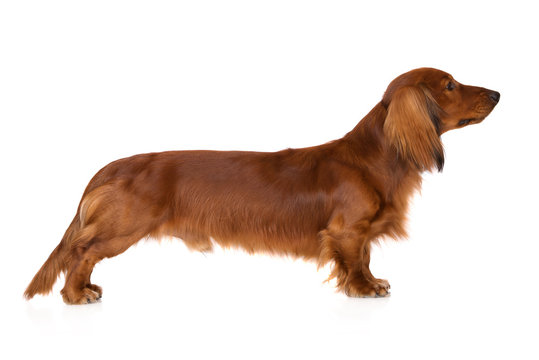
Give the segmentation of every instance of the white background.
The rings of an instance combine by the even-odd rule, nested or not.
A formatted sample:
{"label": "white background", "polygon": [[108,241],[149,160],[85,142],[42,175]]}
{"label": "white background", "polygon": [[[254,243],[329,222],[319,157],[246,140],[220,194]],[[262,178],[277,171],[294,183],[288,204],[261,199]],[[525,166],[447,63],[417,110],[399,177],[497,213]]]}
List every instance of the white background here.
{"label": "white background", "polygon": [[[26,358],[85,359],[125,357],[204,359],[359,358],[462,359],[489,358],[538,359],[538,205],[537,145],[539,88],[537,42],[539,28],[532,2],[511,1],[449,2],[381,1],[377,2],[311,1],[25,1],[2,1],[0,7],[0,202],[1,358]],[[64,306],[59,294],[64,279],[57,283],[51,295],[24,302],[22,291],[60,239],[73,216],[84,187],[95,172],[112,160],[138,153],[176,149],[273,150],[319,144],[345,135],[380,99],[388,83],[399,74],[422,65],[448,70],[460,82],[501,91],[501,102],[484,123],[443,135],[447,164],[442,174],[425,174],[422,194],[414,198],[409,224],[410,240],[384,242],[373,251],[372,273],[391,282],[392,296],[381,299],[352,299],[334,291],[333,284],[323,284],[329,269],[316,270],[315,264],[289,259],[218,250],[212,254],[190,253],[181,242],[141,242],[121,256],[101,262],[94,271],[93,280],[105,289],[102,303],[86,306]]]}

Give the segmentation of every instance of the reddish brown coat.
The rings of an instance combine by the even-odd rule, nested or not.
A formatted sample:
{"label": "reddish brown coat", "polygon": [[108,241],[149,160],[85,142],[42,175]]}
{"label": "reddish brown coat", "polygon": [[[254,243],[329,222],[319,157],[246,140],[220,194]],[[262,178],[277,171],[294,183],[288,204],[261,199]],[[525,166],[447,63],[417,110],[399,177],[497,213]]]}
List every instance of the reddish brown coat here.
{"label": "reddish brown coat", "polygon": [[461,85],[448,74],[435,69],[423,68],[401,75],[390,84],[382,100],[354,129],[341,139],[323,145],[301,149],[289,149],[273,153],[198,151],[176,151],[138,155],[112,162],[97,173],[86,188],[76,214],[63,239],[37,274],[25,292],[27,298],[50,291],[60,272],[66,272],[66,283],[62,293],[65,302],[71,304],[94,302],[102,296],[101,288],[89,282],[93,266],[102,259],[120,254],[142,238],[171,236],[181,238],[192,250],[209,251],[215,242],[224,247],[239,247],[251,252],[267,252],[275,254],[287,254],[317,261],[321,265],[331,261],[335,265],[331,276],[337,278],[337,286],[351,296],[386,296],[390,287],[387,281],[374,278],[369,269],[371,242],[384,235],[395,238],[406,236],[404,225],[409,198],[421,183],[421,172],[443,167],[444,156],[440,136],[445,131],[482,121],[499,101],[499,94],[486,89]]}

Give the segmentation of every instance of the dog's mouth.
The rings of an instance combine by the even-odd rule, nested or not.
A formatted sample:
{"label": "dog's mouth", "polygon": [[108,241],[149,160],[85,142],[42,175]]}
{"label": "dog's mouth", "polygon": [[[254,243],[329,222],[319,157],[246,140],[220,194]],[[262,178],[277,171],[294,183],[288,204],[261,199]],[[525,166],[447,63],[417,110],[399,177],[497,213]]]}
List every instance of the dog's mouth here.
{"label": "dog's mouth", "polygon": [[466,126],[466,125],[479,123],[484,120],[484,117],[480,118],[466,118],[459,121],[458,124],[459,127]]}
{"label": "dog's mouth", "polygon": [[482,122],[491,112],[497,104],[497,102],[493,103],[486,104],[480,104],[473,109],[474,111],[472,114],[477,116],[468,118],[464,118],[459,121],[457,125],[459,127],[463,127],[472,124],[476,124]]}

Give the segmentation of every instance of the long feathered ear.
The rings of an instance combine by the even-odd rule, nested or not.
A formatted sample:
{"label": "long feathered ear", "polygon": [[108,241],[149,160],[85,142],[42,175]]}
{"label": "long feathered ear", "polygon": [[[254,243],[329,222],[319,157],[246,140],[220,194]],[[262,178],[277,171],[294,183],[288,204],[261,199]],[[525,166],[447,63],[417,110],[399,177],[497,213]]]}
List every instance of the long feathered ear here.
{"label": "long feathered ear", "polygon": [[429,171],[436,167],[440,172],[443,168],[444,162],[444,150],[438,133],[439,121],[438,115],[441,110],[429,92],[417,86],[406,86],[395,91],[389,104],[384,126],[384,133],[390,145],[396,149],[399,156],[410,161],[421,171]]}

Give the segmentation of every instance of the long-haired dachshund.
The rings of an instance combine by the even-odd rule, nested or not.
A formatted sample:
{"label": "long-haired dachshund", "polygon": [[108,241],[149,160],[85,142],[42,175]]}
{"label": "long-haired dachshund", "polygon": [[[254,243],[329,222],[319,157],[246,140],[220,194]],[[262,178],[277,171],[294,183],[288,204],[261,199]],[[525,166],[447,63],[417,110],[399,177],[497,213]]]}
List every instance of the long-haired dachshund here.
{"label": "long-haired dachshund", "polygon": [[191,250],[210,251],[214,242],[224,247],[238,247],[248,251],[290,255],[317,261],[320,266],[332,261],[333,267],[330,278],[336,278],[337,287],[349,296],[360,297],[387,296],[390,288],[388,281],[375,278],[369,270],[371,241],[384,236],[396,238],[406,236],[404,225],[409,199],[420,186],[422,171],[443,170],[444,152],[440,137],[444,132],[481,122],[493,109],[501,97],[497,91],[460,84],[450,74],[431,68],[422,68],[405,73],[391,82],[381,101],[343,138],[318,146],[270,153],[252,152],[182,151],[142,154],[112,162],[99,171],[86,187],[75,216],[62,239],[33,279],[24,294],[27,299],[50,292],[60,273],[65,272],[65,285],[61,293],[67,304],[95,303],[102,295],[102,289],[89,281],[93,268],[100,260],[118,255],[143,238],[180,237]]}

